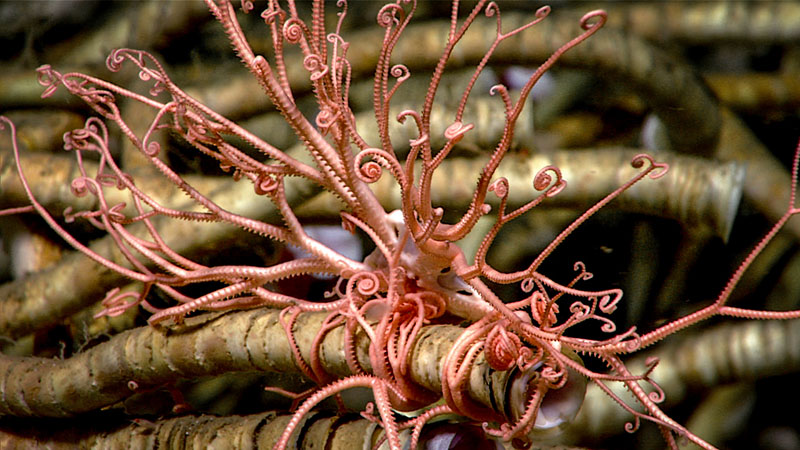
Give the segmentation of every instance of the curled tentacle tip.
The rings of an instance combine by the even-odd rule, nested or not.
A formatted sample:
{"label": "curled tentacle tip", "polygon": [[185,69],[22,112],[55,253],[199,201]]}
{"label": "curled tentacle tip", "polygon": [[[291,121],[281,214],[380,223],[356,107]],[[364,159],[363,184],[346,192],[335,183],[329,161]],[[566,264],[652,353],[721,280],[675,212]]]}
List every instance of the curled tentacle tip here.
{"label": "curled tentacle tip", "polygon": [[368,161],[362,164],[358,173],[361,175],[362,180],[368,183],[372,183],[378,181],[382,173],[382,168],[377,162],[373,161]]}
{"label": "curled tentacle tip", "polygon": [[[548,172],[554,166],[548,166],[541,169],[534,178],[533,185],[536,190],[543,190],[547,188],[552,182],[552,176]],[[560,175],[560,173],[557,174]]]}
{"label": "curled tentacle tip", "polygon": [[638,418],[633,422],[626,422],[624,426],[625,431],[629,433],[634,433],[639,427],[639,422]]}
{"label": "curled tentacle tip", "polygon": [[451,140],[455,143],[461,140],[466,132],[474,128],[474,124],[470,123],[468,124],[464,124],[460,121],[456,121],[447,128],[444,133],[445,139]]}
{"label": "curled tentacle tip", "polygon": [[496,2],[492,1],[486,6],[485,11],[485,15],[488,17],[492,17],[496,14],[499,13],[499,7],[496,3]]}
{"label": "curled tentacle tip", "polygon": [[163,84],[159,81],[157,81],[154,86],[153,88],[152,88],[148,91],[151,96],[155,97],[165,90],[165,88]]}
{"label": "curled tentacle tip", "polygon": [[378,25],[384,28],[387,28],[393,25],[398,25],[401,19],[404,15],[404,11],[400,5],[394,3],[390,3],[382,7],[379,11],[376,18]]}
{"label": "curled tentacle tip", "polygon": [[380,281],[374,273],[370,272],[361,272],[355,282],[358,293],[365,296],[369,296],[377,292],[380,287]]}
{"label": "curled tentacle tip", "polygon": [[52,68],[49,64],[45,64],[36,69],[37,75],[37,80],[40,85],[46,88],[41,95],[41,98],[49,98],[57,89],[57,88],[61,83],[61,77],[59,73],[52,69]]}
{"label": "curled tentacle tip", "polygon": [[581,261],[576,261],[573,266],[573,270],[580,272],[582,273],[580,275],[582,280],[587,280],[592,279],[593,275],[592,273],[587,271],[585,264]]}
{"label": "curled tentacle tip", "polygon": [[[332,107],[324,107],[316,117],[315,122],[318,128],[323,131],[324,135],[326,132],[332,125],[338,121],[341,116],[339,109],[334,106]],[[327,65],[322,72],[323,73],[317,72],[312,73],[311,77],[312,81],[315,81],[314,76],[316,73],[323,77],[327,72]]]}
{"label": "curled tentacle tip", "polygon": [[548,5],[546,5],[541,7],[536,11],[535,16],[538,19],[542,19],[549,15],[551,11],[551,7]]}
{"label": "curled tentacle tip", "polygon": [[641,336],[635,332],[635,327],[632,327],[630,331],[629,330],[632,339],[624,341],[624,345],[627,352],[631,353],[636,351],[642,348]]}
{"label": "curled tentacle tip", "polygon": [[418,114],[414,111],[409,109],[406,109],[397,114],[396,119],[399,123],[404,124],[407,116],[409,115]]}
{"label": "curled tentacle tip", "polygon": [[420,133],[419,137],[416,139],[410,140],[410,145],[414,147],[418,146],[429,140],[429,137],[427,133],[422,132],[423,127],[422,124],[422,120],[418,112],[410,109],[407,109],[402,111],[397,115],[396,119],[399,123],[403,124],[408,116],[412,117],[414,120]]}
{"label": "curled tentacle tip", "polygon": [[280,180],[276,176],[265,174],[260,174],[254,184],[254,188],[255,192],[259,195],[264,195],[271,192],[273,193],[280,183]]}
{"label": "curled tentacle tip", "polygon": [[390,72],[391,76],[397,78],[397,82],[399,83],[405,80],[410,77],[410,72],[408,68],[404,65],[400,64],[397,64],[391,67]]}
{"label": "curled tentacle tip", "polygon": [[160,152],[161,147],[160,143],[159,143],[155,141],[152,141],[143,147],[144,153],[149,157],[156,157]]}
{"label": "curled tentacle tip", "polygon": [[645,170],[648,172],[651,179],[657,179],[665,175],[669,169],[669,164],[656,162],[651,155],[642,153],[644,154],[638,154],[634,156],[631,162],[632,167],[639,169],[644,167],[645,162],[649,162],[649,167]]}
{"label": "curled tentacle tip", "polygon": [[509,190],[509,185],[508,181],[505,177],[501,177],[493,182],[488,188],[489,192],[494,192],[500,199],[507,197]]}
{"label": "curled tentacle tip", "polygon": [[[94,193],[94,190],[92,190],[87,179],[83,177],[79,177],[74,179],[70,182],[70,188],[73,195],[77,197],[82,197],[90,192]],[[65,214],[72,211],[72,209],[69,205],[64,211]]]}
{"label": "curled tentacle tip", "polygon": [[398,113],[396,120],[401,124],[405,123],[406,117],[411,116],[415,121],[419,127],[421,124],[421,118],[418,112],[414,110],[410,109],[405,109]]}
{"label": "curled tentacle tip", "polygon": [[310,79],[315,82],[325,76],[328,72],[329,68],[324,62],[321,56],[317,54],[308,54],[303,60],[303,65],[305,69],[311,72]]}
{"label": "curled tentacle tip", "polygon": [[[585,30],[589,30],[594,28],[603,26],[607,20],[607,12],[604,10],[595,10],[587,13],[581,18],[580,23],[581,27]],[[590,21],[595,18],[599,18],[595,23]]]}
{"label": "curled tentacle tip", "polygon": [[555,166],[550,165],[541,169],[534,178],[533,183],[534,189],[540,191],[547,190],[545,195],[549,197],[556,195],[564,189],[566,188],[567,182],[563,179],[559,168]]}
{"label": "curled tentacle tip", "polygon": [[655,403],[662,403],[665,399],[665,395],[663,391],[652,391],[647,394],[648,398]]}
{"label": "curled tentacle tip", "polygon": [[604,323],[601,327],[601,331],[605,332],[606,333],[611,333],[615,332],[617,328],[615,323],[609,321],[609,322]]}
{"label": "curled tentacle tip", "polygon": [[287,20],[283,25],[283,29],[282,31],[285,39],[290,43],[295,44],[299,43],[304,34],[303,28],[304,24],[298,19],[296,17],[292,17]]}
{"label": "curled tentacle tip", "polygon": [[276,16],[280,15],[284,12],[282,10],[275,8],[269,8],[262,11],[260,17],[265,20],[265,24],[269,25],[274,22]]}
{"label": "curled tentacle tip", "polygon": [[520,283],[520,288],[521,288],[523,292],[527,293],[532,291],[536,286],[534,281],[533,278],[529,277],[528,278],[524,278]]}
{"label": "curled tentacle tip", "polygon": [[124,58],[121,53],[121,49],[113,49],[109,54],[106,60],[106,64],[107,68],[113,72],[119,71]]}
{"label": "curled tentacle tip", "polygon": [[497,84],[492,86],[489,90],[490,95],[501,94],[501,95],[508,92],[508,89],[505,85],[501,84]]}
{"label": "curled tentacle tip", "polygon": [[643,167],[645,162],[649,162],[652,165],[656,164],[652,156],[645,153],[641,153],[634,156],[631,161],[631,166],[637,169]]}

